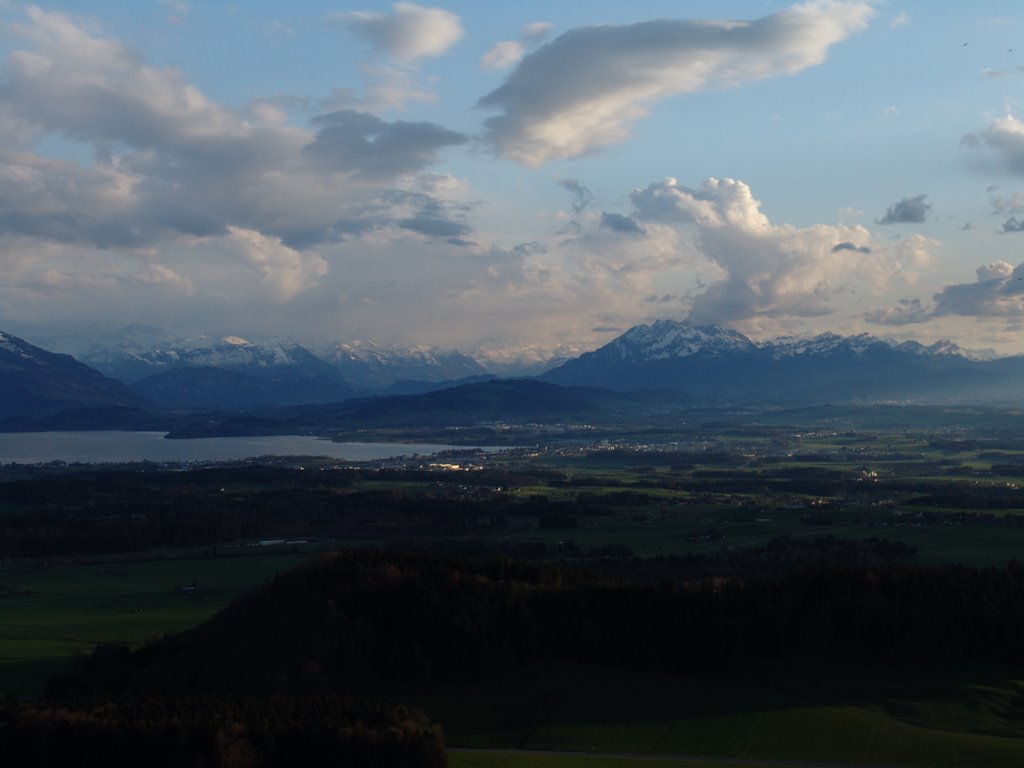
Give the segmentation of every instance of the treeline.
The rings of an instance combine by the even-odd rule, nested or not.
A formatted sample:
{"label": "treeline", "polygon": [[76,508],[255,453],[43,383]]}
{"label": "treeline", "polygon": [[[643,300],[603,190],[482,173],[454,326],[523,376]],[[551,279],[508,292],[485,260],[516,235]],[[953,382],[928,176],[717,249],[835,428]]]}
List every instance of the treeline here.
{"label": "treeline", "polygon": [[1011,663],[1024,662],[1024,567],[1015,563],[1003,569],[909,566],[897,563],[868,566],[829,563],[823,559],[764,578],[652,579],[626,579],[564,565],[532,564],[507,559],[362,551],[322,557],[309,565],[281,575],[275,582],[235,603],[201,628],[162,640],[133,653],[108,650],[90,657],[73,674],[54,681],[51,693],[65,695],[121,689],[142,693],[213,691],[256,694],[277,691],[372,691],[388,685],[480,679],[538,662],[575,662],[687,673],[741,669],[771,660],[798,659],[902,665],[945,665],[971,659]]}
{"label": "treeline", "polygon": [[[502,516],[502,504],[494,504],[490,488],[543,481],[540,477],[519,473],[435,473],[408,471],[305,472],[274,468],[177,472],[97,472],[0,483],[0,557],[43,557],[140,551],[155,547],[204,547],[242,539],[277,538],[370,538],[397,532],[441,534],[462,533],[493,525]],[[358,483],[393,484],[393,488],[361,490]],[[456,494],[447,488],[458,482],[458,488],[474,482],[469,492]],[[422,488],[427,480],[434,487]]]}
{"label": "treeline", "polygon": [[417,710],[389,702],[351,699],[328,695],[302,697],[286,696],[239,697],[230,695],[138,696],[99,697],[72,702],[32,702],[0,706],[0,751],[5,765],[29,768],[76,766],[115,768],[251,767],[288,768],[295,766],[393,766],[400,768],[443,768],[446,764],[442,731]]}
{"label": "treeline", "polygon": [[571,531],[566,531],[567,539],[549,544],[539,541],[497,540],[486,541],[461,539],[441,540],[426,538],[396,539],[389,546],[392,550],[445,556],[500,557],[532,562],[555,561],[584,568],[592,577],[610,582],[657,584],[667,581],[680,585],[712,579],[729,579],[743,581],[780,578],[793,569],[810,567],[823,561],[836,565],[860,567],[912,563],[918,554],[916,548],[905,543],[872,537],[865,539],[844,539],[826,535],[809,538],[779,537],[759,546],[720,549],[705,552],[638,557],[630,547],[620,543],[581,547],[573,540]]}

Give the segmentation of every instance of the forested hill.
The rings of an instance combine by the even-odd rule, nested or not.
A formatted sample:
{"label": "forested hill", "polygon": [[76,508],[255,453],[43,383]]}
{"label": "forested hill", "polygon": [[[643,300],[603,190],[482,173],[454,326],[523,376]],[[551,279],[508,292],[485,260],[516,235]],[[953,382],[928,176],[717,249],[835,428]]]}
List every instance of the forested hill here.
{"label": "forested hill", "polygon": [[909,566],[897,562],[805,563],[761,575],[690,579],[679,571],[656,583],[650,561],[636,561],[638,579],[625,559],[617,572],[597,576],[573,566],[528,564],[504,559],[363,551],[323,556],[302,568],[279,575],[272,583],[234,604],[200,628],[161,640],[136,653],[107,649],[92,656],[76,673],[53,682],[53,694],[113,691],[144,693],[344,691],[378,691],[390,684],[478,679],[532,663],[569,661],[687,673],[743,668],[771,660],[798,659],[909,665],[943,664],[972,658],[1017,663],[1024,661],[1024,569],[1015,563],[1005,569]]}

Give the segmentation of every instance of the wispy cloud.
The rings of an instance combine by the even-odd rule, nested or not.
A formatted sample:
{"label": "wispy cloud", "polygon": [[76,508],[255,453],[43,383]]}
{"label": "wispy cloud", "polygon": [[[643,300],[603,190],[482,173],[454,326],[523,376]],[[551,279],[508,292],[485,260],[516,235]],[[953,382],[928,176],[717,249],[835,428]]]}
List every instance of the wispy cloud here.
{"label": "wispy cloud", "polygon": [[481,66],[486,69],[497,70],[507,69],[521,59],[529,49],[541,43],[548,35],[553,25],[543,22],[536,22],[527,25],[521,32],[519,40],[508,40],[500,41],[481,56]]}
{"label": "wispy cloud", "polygon": [[463,37],[463,30],[459,16],[440,8],[421,6],[405,2],[395,3],[390,14],[371,11],[336,11],[327,15],[329,22],[347,27],[357,36],[369,42],[375,51],[385,56],[406,62],[443,55]]}
{"label": "wispy cloud", "polygon": [[794,74],[824,61],[830,46],[865,28],[875,11],[869,3],[837,0],[815,0],[754,21],[712,21],[662,20],[572,29],[523,59],[502,86],[478,100],[480,106],[502,111],[487,120],[487,139],[496,153],[533,167],[555,159],[580,156],[625,139],[633,123],[645,116],[654,104],[674,95],[735,86],[767,78]]}
{"label": "wispy cloud", "polygon": [[906,12],[899,12],[890,22],[890,28],[897,28],[910,25],[911,23],[911,16]]}

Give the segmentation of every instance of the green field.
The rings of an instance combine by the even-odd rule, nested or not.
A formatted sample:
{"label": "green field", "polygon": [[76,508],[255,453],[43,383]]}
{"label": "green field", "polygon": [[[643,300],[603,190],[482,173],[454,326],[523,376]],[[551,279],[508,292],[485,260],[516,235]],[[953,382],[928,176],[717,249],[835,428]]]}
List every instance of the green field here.
{"label": "green field", "polygon": [[[1000,679],[1009,670],[973,670],[973,676],[989,682],[976,686],[943,672],[932,678],[882,670],[820,670],[795,666],[750,678],[672,678],[633,671],[569,666],[534,670],[513,680],[432,694],[424,703],[427,713],[444,724],[450,747],[517,750],[524,752],[487,755],[453,752],[452,766],[554,766],[564,759],[525,754],[531,750],[630,754],[640,756],[676,756],[780,761],[913,766],[1012,766],[1024,764],[1024,712],[1021,708],[1023,682]],[[581,766],[642,765],[642,760],[606,763],[597,758],[574,758]]]}
{"label": "green field", "polygon": [[[89,653],[96,646],[109,641],[137,646],[147,639],[182,630],[204,621],[237,597],[305,559],[308,555],[290,553],[209,558],[122,561],[94,564],[67,564],[18,570],[8,568],[0,572],[5,597],[0,598],[0,694],[38,694],[51,674],[64,666],[73,655]],[[182,587],[199,586],[198,594],[185,594]]]}
{"label": "green field", "polygon": [[[668,759],[661,757],[654,759],[650,757],[573,754],[556,754],[513,752],[466,752],[451,750],[448,754],[448,768],[563,768],[670,768],[722,768],[723,762],[708,762],[700,760]],[[803,768],[797,763],[789,764],[773,760],[771,768]],[[739,765],[752,765],[749,761]]]}
{"label": "green field", "polygon": [[[949,563],[1003,567],[1012,559],[1024,560],[1024,526],[1003,517],[1024,514],[1024,474],[1013,475],[1022,452],[1010,447],[934,447],[918,433],[856,434],[778,434],[778,444],[739,433],[707,440],[706,450],[729,455],[719,464],[659,457],[658,452],[573,454],[554,451],[509,473],[525,481],[474,486],[467,475],[394,478],[370,474],[326,490],[261,482],[244,476],[213,488],[215,493],[287,498],[291,505],[309,491],[324,510],[350,493],[380,493],[367,499],[378,507],[353,513],[352,537],[334,531],[316,546],[376,546],[394,540],[516,555],[530,541],[547,545],[522,556],[602,562],[601,548],[620,547],[640,557],[708,553],[767,544],[780,538],[886,539],[915,547],[910,565]],[[769,759],[779,768],[809,764],[963,767],[1024,765],[1024,669],[986,668],[978,658],[954,670],[839,669],[794,663],[728,676],[711,674],[687,678],[633,669],[625,658],[620,668],[565,664],[507,671],[487,682],[388,692],[401,700],[417,703],[446,731],[452,768],[640,768],[654,764],[691,768]],[[103,642],[133,645],[199,624],[233,600],[310,555],[221,545],[218,550],[154,551],[92,563],[58,559],[0,565],[0,694],[38,695],[51,675]],[[388,511],[389,497],[440,500],[444,514],[460,514],[460,503],[480,505],[463,526],[427,528],[415,517]],[[831,472],[832,494],[799,493],[772,483],[793,470]],[[949,490],[977,504],[922,503],[919,498]],[[563,527],[545,527],[545,506],[573,510]],[[0,520],[28,509],[13,502],[0,504]],[[500,526],[488,505],[502,503]],[[1010,476],[984,475],[995,464]],[[1006,503],[983,506],[985,497]],[[976,489],[999,489],[987,497]]]}
{"label": "green field", "polygon": [[[889,515],[871,511],[832,513],[832,524],[806,524],[801,521],[804,511],[774,510],[764,513],[765,522],[723,520],[731,515],[715,509],[667,513],[659,509],[649,519],[635,520],[622,516],[583,520],[580,527],[547,530],[534,527],[494,535],[489,539],[496,542],[539,541],[551,546],[569,540],[582,549],[612,545],[624,545],[641,557],[672,554],[705,553],[736,547],[761,546],[778,537],[809,538],[828,536],[850,539],[880,538],[913,546],[918,550],[914,563],[961,563],[974,566],[1004,566],[1013,558],[1024,559],[1024,527],[993,527],[966,525],[923,524],[908,514],[905,522],[889,523]],[[711,528],[723,536],[716,541],[694,541],[689,537]]]}

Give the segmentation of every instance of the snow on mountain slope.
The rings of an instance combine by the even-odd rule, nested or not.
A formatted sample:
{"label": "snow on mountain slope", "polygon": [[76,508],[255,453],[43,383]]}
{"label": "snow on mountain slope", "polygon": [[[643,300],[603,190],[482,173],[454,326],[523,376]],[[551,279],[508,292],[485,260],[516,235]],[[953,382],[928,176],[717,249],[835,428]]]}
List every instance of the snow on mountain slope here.
{"label": "snow on mountain slope", "polygon": [[148,345],[132,340],[119,344],[97,345],[86,349],[80,354],[83,360],[110,376],[129,382],[134,382],[161,372],[178,368],[217,368],[263,376],[283,374],[305,377],[321,376],[341,382],[341,374],[333,367],[300,345],[288,339],[269,339],[254,343],[237,336],[228,336],[218,339],[202,337],[163,342]]}
{"label": "snow on mountain slope", "polygon": [[777,360],[809,356],[827,357],[842,354],[856,356],[893,351],[923,356],[957,356],[971,359],[970,355],[949,340],[941,340],[927,347],[915,341],[899,342],[884,340],[866,333],[847,336],[826,332],[810,338],[785,337],[755,342],[737,331],[716,325],[696,325],[685,321],[659,320],[651,324],[635,326],[594,353],[636,361],[648,361],[687,357],[693,355],[715,356],[764,353]]}
{"label": "snow on mountain slope", "polygon": [[458,379],[488,373],[475,359],[457,350],[445,350],[421,345],[410,347],[385,346],[369,341],[319,343],[315,348],[321,357],[336,367],[350,381],[357,385],[371,387],[385,387],[399,380],[441,381]]}
{"label": "snow on mountain slope", "polygon": [[608,344],[596,351],[610,358],[616,357],[636,361],[648,361],[683,357],[699,354],[718,356],[719,355],[756,352],[757,346],[747,337],[733,330],[716,325],[694,325],[689,323],[670,320],[659,320],[652,324],[635,326]]}

